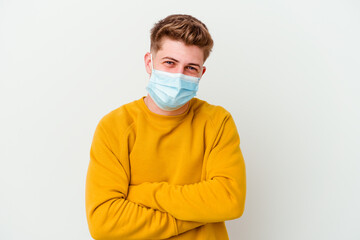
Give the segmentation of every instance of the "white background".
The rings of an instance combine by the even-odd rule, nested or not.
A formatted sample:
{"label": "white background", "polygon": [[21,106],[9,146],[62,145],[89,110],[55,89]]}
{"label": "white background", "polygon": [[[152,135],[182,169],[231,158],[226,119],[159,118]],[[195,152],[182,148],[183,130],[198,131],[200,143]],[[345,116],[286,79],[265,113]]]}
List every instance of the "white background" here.
{"label": "white background", "polygon": [[265,1],[255,0],[233,1],[96,1],[74,0],[51,1],[47,0],[0,0],[0,235],[0,239],[64,239],[69,240],[90,239],[85,216],[84,191],[90,146],[96,125],[102,116],[121,105],[137,99],[146,94],[145,87],[148,78],[143,63],[143,56],[149,49],[149,31],[155,22],[173,13],[186,13],[197,17],[207,25],[215,41],[213,52],[206,63],[207,71],[201,81],[198,97],[216,105],[221,105],[231,112],[237,124],[247,169],[247,192],[246,209],[242,218],[226,222],[230,239],[262,240],[267,239],[285,240],[310,239],[360,239],[359,142],[360,68],[360,2],[355,0],[311,0],[295,1],[279,0]]}

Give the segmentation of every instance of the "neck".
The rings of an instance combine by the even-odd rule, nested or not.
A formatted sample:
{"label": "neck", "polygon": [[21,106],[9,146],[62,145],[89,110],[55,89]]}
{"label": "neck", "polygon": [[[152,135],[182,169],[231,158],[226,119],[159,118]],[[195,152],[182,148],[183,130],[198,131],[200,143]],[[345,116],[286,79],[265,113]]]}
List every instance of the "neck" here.
{"label": "neck", "polygon": [[144,101],[149,110],[153,112],[154,113],[162,115],[171,116],[179,115],[183,113],[187,110],[189,103],[190,102],[188,102],[183,106],[178,109],[170,111],[166,111],[158,107],[149,94],[144,98]]}

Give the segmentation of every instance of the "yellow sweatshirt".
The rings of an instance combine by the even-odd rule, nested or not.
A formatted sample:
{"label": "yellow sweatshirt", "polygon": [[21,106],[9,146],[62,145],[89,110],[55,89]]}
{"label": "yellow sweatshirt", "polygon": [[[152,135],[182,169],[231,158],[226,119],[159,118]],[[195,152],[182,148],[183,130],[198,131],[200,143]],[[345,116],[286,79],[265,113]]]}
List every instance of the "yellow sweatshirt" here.
{"label": "yellow sweatshirt", "polygon": [[246,187],[245,167],[243,157],[239,146],[240,142],[236,126],[230,114],[222,107],[212,105],[197,98],[191,99],[187,112],[176,116],[166,116],[153,113],[146,106],[142,98],[122,106],[109,113],[101,119],[96,129],[90,151],[90,160],[86,182],[86,212],[90,233],[94,239],[159,239],[218,240],[229,239],[224,221],[239,218],[244,211]]}

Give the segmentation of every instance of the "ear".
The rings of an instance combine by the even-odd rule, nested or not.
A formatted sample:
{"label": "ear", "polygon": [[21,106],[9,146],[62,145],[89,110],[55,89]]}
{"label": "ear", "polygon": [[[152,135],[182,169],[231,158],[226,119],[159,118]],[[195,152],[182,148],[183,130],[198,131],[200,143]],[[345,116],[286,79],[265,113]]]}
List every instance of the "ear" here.
{"label": "ear", "polygon": [[203,75],[206,71],[206,67],[204,65],[203,67],[203,71],[202,69],[201,78]]}
{"label": "ear", "polygon": [[150,52],[147,52],[144,57],[145,68],[147,73],[150,74],[151,74],[152,71],[151,68],[152,70],[151,66],[152,62],[151,64],[151,56]]}

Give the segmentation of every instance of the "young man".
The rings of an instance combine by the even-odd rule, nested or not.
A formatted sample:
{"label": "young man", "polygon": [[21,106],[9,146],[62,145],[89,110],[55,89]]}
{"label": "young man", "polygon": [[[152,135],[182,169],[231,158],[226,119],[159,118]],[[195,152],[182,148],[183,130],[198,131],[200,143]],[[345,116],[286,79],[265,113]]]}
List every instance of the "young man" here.
{"label": "young man", "polygon": [[206,69],[203,65],[211,50],[213,42],[206,26],[194,17],[187,15],[171,15],[155,24],[151,32],[151,44],[150,53],[145,54],[145,67],[150,76],[147,88],[148,95],[118,108],[103,117],[96,128],[90,152],[90,160],[86,184],[86,211],[90,233],[94,239],[185,239],[194,240],[199,239],[215,240],[229,239],[224,221],[239,218],[244,211],[246,183],[244,160],[239,146],[240,141],[235,124],[230,114],[223,107],[212,105],[195,97],[199,81]]}

